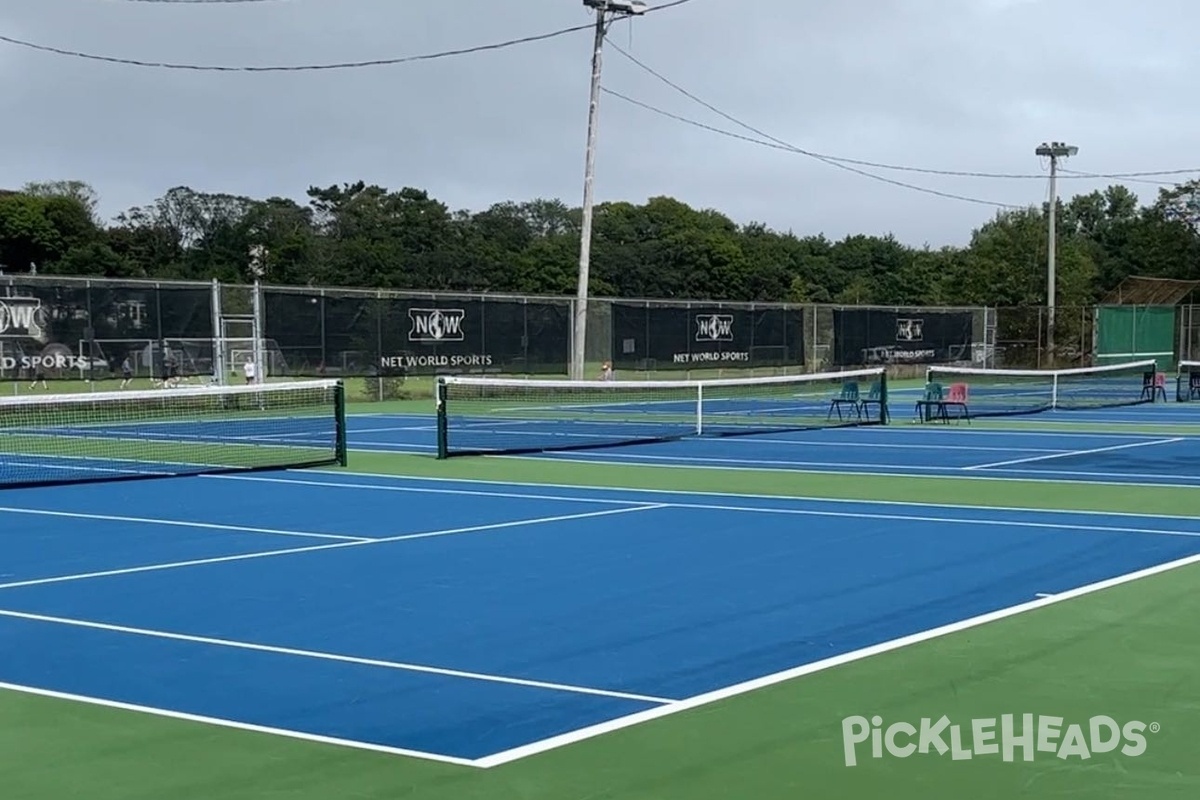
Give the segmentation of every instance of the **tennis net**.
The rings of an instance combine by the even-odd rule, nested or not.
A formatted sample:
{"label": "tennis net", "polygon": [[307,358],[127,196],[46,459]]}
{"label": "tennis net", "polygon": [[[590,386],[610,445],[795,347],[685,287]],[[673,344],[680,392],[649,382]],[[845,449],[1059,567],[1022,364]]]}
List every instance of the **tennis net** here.
{"label": "tennis net", "polygon": [[575,381],[470,377],[441,377],[437,386],[438,454],[441,458],[460,455],[507,454],[586,449],[675,440],[695,436],[728,436],[883,423],[886,417],[887,392],[886,373],[880,368],[831,373],[759,378],[692,381]]}
{"label": "tennis net", "polygon": [[23,396],[0,399],[0,489],[111,480],[307,467],[346,462],[344,390],[339,381],[312,381],[229,387],[180,388],[139,391]]}
{"label": "tennis net", "polygon": [[1147,361],[1094,367],[1051,370],[992,369],[944,366],[931,366],[926,374],[928,383],[947,390],[956,384],[965,386],[966,404],[971,416],[998,416],[1037,413],[1055,409],[1068,410],[1110,408],[1154,402],[1158,377],[1156,361]]}

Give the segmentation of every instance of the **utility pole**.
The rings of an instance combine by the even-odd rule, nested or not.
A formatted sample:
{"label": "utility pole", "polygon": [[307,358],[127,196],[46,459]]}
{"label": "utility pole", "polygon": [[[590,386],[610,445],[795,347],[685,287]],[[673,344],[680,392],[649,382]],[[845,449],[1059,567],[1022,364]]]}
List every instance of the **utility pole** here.
{"label": "utility pole", "polygon": [[638,0],[582,0],[585,6],[594,9],[596,18],[586,150],[577,297],[574,310],[573,349],[570,365],[571,380],[583,380],[585,371],[587,310],[588,306],[591,240],[593,219],[593,191],[596,145],[601,79],[603,42],[609,26],[613,20],[646,13],[646,5]]}
{"label": "utility pole", "polygon": [[1043,143],[1035,149],[1035,155],[1050,158],[1050,198],[1048,216],[1047,304],[1048,308],[1047,347],[1051,357],[1053,368],[1053,354],[1055,343],[1056,271],[1056,250],[1057,246],[1056,223],[1058,199],[1057,190],[1057,174],[1058,160],[1076,155],[1079,148],[1060,142]]}

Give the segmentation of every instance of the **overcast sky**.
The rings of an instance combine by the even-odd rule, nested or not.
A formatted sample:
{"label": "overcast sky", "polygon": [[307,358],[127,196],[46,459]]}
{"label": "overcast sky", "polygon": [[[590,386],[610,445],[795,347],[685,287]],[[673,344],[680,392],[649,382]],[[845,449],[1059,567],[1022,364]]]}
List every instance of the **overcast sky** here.
{"label": "overcast sky", "polygon": [[[613,28],[609,41],[723,112],[793,146],[839,157],[935,169],[1044,175],[1047,167],[1032,152],[1039,142],[1056,138],[1081,147],[1065,167],[1093,174],[1200,167],[1198,89],[1200,4],[1186,0],[799,0],[693,0]],[[0,43],[0,187],[16,188],[30,180],[83,179],[98,189],[105,217],[152,201],[173,186],[303,201],[306,188],[361,180],[394,188],[418,186],[454,208],[480,210],[495,202],[555,196],[574,206],[581,202],[591,34],[585,31],[496,51],[392,66],[285,73],[194,72],[101,63]],[[211,65],[298,65],[392,58],[484,45],[588,23],[592,19],[580,0],[277,0],[211,3],[114,0],[1,0],[0,35],[58,48],[130,59]],[[659,194],[802,235],[894,234],[909,244],[960,244],[998,208],[892,186],[806,157],[710,133],[605,96],[601,104],[596,199],[642,201]],[[605,52],[604,85],[640,101],[718,127],[752,135],[670,88],[611,48]],[[880,176],[1006,205],[1040,203],[1047,193],[1046,180],[949,177],[871,169]],[[1114,181],[1069,179],[1060,187],[1064,196]],[[1128,182],[1146,202],[1154,198],[1156,184]]]}

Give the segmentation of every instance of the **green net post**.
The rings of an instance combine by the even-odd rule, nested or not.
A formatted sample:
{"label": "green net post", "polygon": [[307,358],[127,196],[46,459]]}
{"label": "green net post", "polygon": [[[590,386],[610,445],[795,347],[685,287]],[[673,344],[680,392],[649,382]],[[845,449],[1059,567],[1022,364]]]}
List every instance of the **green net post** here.
{"label": "green net post", "polygon": [[888,377],[886,367],[880,376],[880,411],[881,417],[880,422],[887,425],[890,419],[888,391]]}
{"label": "green net post", "polygon": [[436,384],[435,392],[437,416],[437,459],[448,459],[448,435],[447,412],[447,386],[445,382],[439,379]]}
{"label": "green net post", "polygon": [[336,384],[335,393],[336,439],[336,457],[338,465],[344,467],[348,466],[348,441],[346,415],[346,396],[344,383],[340,381]]}

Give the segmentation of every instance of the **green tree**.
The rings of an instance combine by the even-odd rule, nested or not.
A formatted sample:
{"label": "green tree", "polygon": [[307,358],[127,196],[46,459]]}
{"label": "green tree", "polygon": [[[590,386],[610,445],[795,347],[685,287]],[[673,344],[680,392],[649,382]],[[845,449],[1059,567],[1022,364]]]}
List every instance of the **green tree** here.
{"label": "green tree", "polygon": [[17,193],[11,193],[0,197],[0,263],[6,271],[24,272],[39,271],[62,255],[65,249],[64,237],[46,213],[47,200]]}

